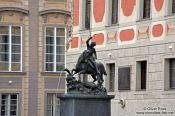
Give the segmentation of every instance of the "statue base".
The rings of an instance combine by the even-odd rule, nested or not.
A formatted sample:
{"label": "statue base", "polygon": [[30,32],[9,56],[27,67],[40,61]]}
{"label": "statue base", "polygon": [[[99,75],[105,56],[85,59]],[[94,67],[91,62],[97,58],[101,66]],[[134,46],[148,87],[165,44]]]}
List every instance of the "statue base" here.
{"label": "statue base", "polygon": [[115,97],[112,95],[94,95],[76,94],[58,94],[58,96],[60,99],[60,116],[111,116],[111,99]]}

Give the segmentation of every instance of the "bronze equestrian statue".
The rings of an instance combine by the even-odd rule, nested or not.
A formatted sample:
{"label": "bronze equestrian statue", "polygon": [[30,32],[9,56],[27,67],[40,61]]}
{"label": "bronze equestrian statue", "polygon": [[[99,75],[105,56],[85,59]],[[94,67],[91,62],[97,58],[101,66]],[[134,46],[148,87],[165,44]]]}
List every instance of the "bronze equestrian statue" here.
{"label": "bronze equestrian statue", "polygon": [[73,75],[78,73],[80,77],[80,74],[90,74],[94,80],[93,82],[95,82],[97,79],[98,85],[102,85],[103,81],[104,83],[103,76],[103,75],[107,75],[106,71],[105,70],[104,66],[101,62],[97,62],[96,60],[97,58],[96,51],[94,47],[96,46],[96,43],[95,42],[91,42],[89,45],[89,41],[93,38],[91,37],[86,41],[87,49],[83,51],[83,53],[79,56],[75,69],[72,70]]}

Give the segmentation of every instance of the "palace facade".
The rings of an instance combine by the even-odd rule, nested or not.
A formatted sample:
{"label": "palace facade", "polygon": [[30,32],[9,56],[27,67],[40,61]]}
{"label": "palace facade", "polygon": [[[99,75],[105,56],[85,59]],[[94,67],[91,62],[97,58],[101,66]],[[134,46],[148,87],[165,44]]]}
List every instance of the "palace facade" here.
{"label": "palace facade", "polygon": [[[133,116],[146,114],[149,115],[152,113],[160,113],[160,115],[175,115],[175,43],[175,0],[73,0],[73,27],[72,40],[67,55],[67,68],[74,68],[79,55],[86,49],[86,40],[91,36],[93,37],[93,41],[96,41],[97,45],[96,47],[98,60],[102,62],[105,66],[108,74],[105,78],[105,82],[104,84],[107,89],[109,94],[115,95],[115,97],[112,101],[111,105],[112,111],[112,116]],[[90,81],[89,77],[87,77]]]}

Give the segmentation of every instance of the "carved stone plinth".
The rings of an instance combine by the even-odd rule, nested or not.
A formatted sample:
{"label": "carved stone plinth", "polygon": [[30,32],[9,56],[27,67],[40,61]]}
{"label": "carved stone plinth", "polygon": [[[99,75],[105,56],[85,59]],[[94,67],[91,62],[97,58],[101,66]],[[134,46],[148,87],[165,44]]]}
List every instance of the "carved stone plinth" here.
{"label": "carved stone plinth", "polygon": [[111,99],[115,97],[111,95],[93,95],[75,94],[58,94],[58,96],[60,99],[60,116],[111,116]]}

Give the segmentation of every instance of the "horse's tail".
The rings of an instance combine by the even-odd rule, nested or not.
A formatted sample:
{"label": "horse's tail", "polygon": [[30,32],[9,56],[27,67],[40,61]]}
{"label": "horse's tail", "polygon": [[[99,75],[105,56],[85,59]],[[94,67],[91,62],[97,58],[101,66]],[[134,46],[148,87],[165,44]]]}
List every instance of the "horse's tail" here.
{"label": "horse's tail", "polygon": [[107,73],[104,67],[104,75],[107,75]]}
{"label": "horse's tail", "polygon": [[70,76],[71,74],[70,69],[69,71],[66,67],[66,69],[63,70],[66,71]]}
{"label": "horse's tail", "polygon": [[101,72],[105,75],[107,75],[107,73],[104,66],[101,62],[97,62],[97,64],[98,64],[100,68],[99,67],[100,72]]}

